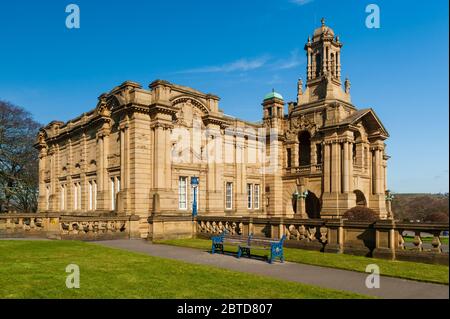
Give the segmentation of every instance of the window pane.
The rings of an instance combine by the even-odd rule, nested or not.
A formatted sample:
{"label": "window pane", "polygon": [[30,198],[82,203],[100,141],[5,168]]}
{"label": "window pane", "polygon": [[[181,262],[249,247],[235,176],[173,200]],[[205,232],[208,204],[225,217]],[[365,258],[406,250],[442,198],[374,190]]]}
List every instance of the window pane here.
{"label": "window pane", "polygon": [[186,189],[187,183],[186,185],[187,178],[185,177],[179,177],[179,209],[187,209],[187,193]]}
{"label": "window pane", "polygon": [[250,209],[252,208],[252,184],[247,184],[247,208]]}
{"label": "window pane", "polygon": [[255,209],[259,209],[259,198],[260,190],[260,186],[259,184],[255,184],[254,194],[255,202],[254,207]]}
{"label": "window pane", "polygon": [[231,209],[232,207],[232,184],[231,182],[227,182],[226,185],[226,209]]}

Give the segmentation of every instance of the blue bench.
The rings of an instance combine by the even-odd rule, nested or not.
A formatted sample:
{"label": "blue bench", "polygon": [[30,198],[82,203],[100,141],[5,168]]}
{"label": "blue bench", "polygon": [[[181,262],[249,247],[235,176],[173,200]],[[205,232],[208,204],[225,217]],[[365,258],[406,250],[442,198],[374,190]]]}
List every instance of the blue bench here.
{"label": "blue bench", "polygon": [[231,236],[227,230],[224,230],[221,234],[211,237],[212,242],[211,253],[213,254],[217,251],[224,253],[224,244],[226,243],[233,244],[238,246],[237,255],[237,259],[244,255],[251,257],[251,249],[264,250],[270,250],[270,255],[268,260],[270,264],[277,258],[279,258],[281,262],[284,262],[284,255],[283,244],[286,239],[285,235],[279,240],[272,239],[256,238],[253,237],[253,234],[250,234],[246,239],[241,236]]}
{"label": "blue bench", "polygon": [[280,240],[267,239],[259,238],[249,238],[248,242],[244,244],[239,244],[238,249],[237,257],[239,258],[243,255],[251,256],[251,249],[264,250],[270,250],[270,255],[268,261],[270,264],[278,257],[283,264],[284,260],[284,255],[283,244],[287,237],[284,234]]}
{"label": "blue bench", "polygon": [[213,254],[217,251],[224,253],[224,246],[225,242],[231,244],[238,245],[241,243],[245,243],[249,241],[252,237],[251,233],[247,239],[242,237],[243,236],[234,236],[230,235],[229,231],[225,230],[222,233],[216,236],[212,236],[211,238],[212,242],[211,253]]}

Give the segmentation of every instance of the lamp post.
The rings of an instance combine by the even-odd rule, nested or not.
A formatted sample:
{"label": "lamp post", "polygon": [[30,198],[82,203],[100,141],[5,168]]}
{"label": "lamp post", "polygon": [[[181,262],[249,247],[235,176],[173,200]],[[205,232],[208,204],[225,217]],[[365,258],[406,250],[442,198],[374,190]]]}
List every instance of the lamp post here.
{"label": "lamp post", "polygon": [[197,190],[199,182],[199,181],[198,177],[191,177],[191,185],[193,188],[193,193],[192,212],[192,216],[194,219],[197,215]]}
{"label": "lamp post", "polygon": [[305,200],[308,195],[308,191],[306,190],[300,193],[299,194],[297,188],[293,194],[293,199],[295,200],[296,214],[299,214],[301,218],[307,218],[305,212]]}

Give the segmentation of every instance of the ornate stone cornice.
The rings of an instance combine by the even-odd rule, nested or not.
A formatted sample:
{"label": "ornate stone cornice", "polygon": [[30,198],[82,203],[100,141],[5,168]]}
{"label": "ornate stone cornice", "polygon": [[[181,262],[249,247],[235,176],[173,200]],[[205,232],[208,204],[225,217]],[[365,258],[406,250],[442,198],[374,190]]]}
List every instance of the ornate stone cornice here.
{"label": "ornate stone cornice", "polygon": [[345,143],[354,143],[354,140],[348,137],[336,137],[338,138],[327,139],[323,141],[323,144],[328,144]]}
{"label": "ornate stone cornice", "polygon": [[173,129],[174,127],[175,126],[171,123],[168,123],[157,121],[150,123],[150,128],[153,129],[163,128],[164,129]]}
{"label": "ornate stone cornice", "polygon": [[151,105],[150,104],[149,113],[152,114],[158,114],[156,113],[168,114],[174,116],[175,116],[178,110],[172,106],[169,102],[165,103],[158,102]]}
{"label": "ornate stone cornice", "polygon": [[212,124],[219,125],[221,129],[222,128],[225,128],[229,126],[229,124],[227,120],[220,117],[209,114],[203,116],[202,119],[205,125]]}

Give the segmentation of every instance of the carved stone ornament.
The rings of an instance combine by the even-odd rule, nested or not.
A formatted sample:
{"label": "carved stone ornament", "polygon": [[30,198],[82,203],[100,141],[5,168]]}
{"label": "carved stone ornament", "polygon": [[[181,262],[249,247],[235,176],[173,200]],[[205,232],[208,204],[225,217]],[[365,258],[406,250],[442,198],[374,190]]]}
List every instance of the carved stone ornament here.
{"label": "carved stone ornament", "polygon": [[111,115],[111,111],[109,109],[107,104],[106,97],[103,95],[99,97],[99,101],[97,107],[97,114],[101,116],[108,117]]}
{"label": "carved stone ornament", "polygon": [[315,135],[316,131],[317,131],[316,124],[307,119],[305,116],[299,116],[301,117],[296,117],[291,119],[290,124],[290,131],[289,129],[290,134],[298,134],[298,132],[303,131],[307,131],[310,133],[311,137]]}
{"label": "carved stone ornament", "polygon": [[187,126],[187,125],[184,118],[184,112],[182,107],[181,107],[179,112],[176,116],[173,122],[175,125],[182,126]]}

